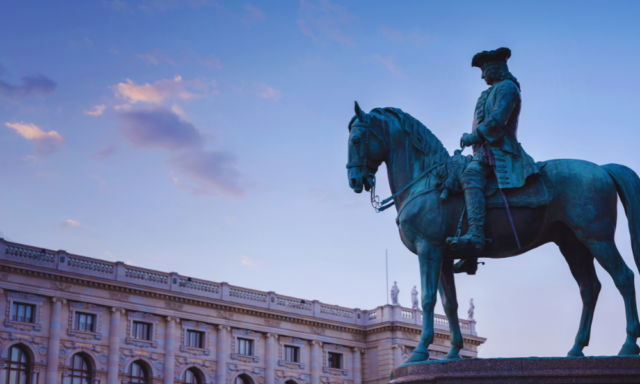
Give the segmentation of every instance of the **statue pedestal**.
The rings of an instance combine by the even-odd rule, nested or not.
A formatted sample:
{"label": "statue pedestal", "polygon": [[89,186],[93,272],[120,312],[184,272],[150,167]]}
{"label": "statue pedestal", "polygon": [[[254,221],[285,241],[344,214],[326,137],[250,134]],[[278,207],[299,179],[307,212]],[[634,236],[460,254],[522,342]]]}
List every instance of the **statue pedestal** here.
{"label": "statue pedestal", "polygon": [[511,383],[610,383],[640,383],[640,356],[626,357],[612,356],[614,357],[549,358],[505,358],[487,359],[435,360],[419,363],[407,363],[394,370],[390,384],[436,384],[446,383],[450,384]]}

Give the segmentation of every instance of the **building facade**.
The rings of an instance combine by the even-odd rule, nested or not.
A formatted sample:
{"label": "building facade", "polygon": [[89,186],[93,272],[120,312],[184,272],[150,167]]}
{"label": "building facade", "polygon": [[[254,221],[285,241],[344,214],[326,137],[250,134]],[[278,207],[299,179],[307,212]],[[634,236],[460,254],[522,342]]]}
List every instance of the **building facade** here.
{"label": "building facade", "polygon": [[[337,384],[388,383],[390,371],[405,361],[418,343],[421,331],[422,314],[420,310],[388,305],[369,310],[346,308],[269,292],[265,292],[127,265],[121,262],[111,262],[0,240],[0,310],[6,315],[0,329],[0,383],[9,384],[147,384],[191,383],[196,384]],[[446,316],[436,315],[435,343],[429,348],[434,359],[443,358],[448,351],[450,338]],[[466,358],[477,356],[477,347],[487,340],[476,335],[475,321],[460,320],[465,345],[460,355]]]}

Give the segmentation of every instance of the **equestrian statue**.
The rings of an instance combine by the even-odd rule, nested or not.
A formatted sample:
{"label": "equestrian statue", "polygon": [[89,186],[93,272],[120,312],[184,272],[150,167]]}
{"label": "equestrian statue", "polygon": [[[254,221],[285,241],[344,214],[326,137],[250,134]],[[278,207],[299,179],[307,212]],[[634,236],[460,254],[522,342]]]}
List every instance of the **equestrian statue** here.
{"label": "equestrian statue", "polygon": [[[525,151],[517,140],[518,121],[521,105],[521,86],[506,65],[512,53],[507,47],[492,51],[484,51],[473,56],[472,66],[482,69],[482,77],[490,87],[481,94],[476,105],[471,133],[465,133],[461,139],[461,147],[473,147],[473,156],[465,156],[457,149],[452,157],[436,136],[415,118],[397,108],[377,108],[365,113],[356,102],[354,116],[349,124],[348,159],[348,184],[355,192],[370,191],[372,204],[378,213],[395,205],[400,236],[405,246],[419,258],[423,315],[423,330],[420,342],[410,358],[411,363],[429,360],[428,346],[434,342],[434,309],[439,291],[450,328],[451,347],[446,359],[459,359],[463,343],[459,324],[454,272],[476,273],[478,258],[502,258],[520,255],[549,242],[557,244],[579,286],[583,308],[575,343],[568,353],[569,357],[583,356],[583,348],[588,345],[595,307],[601,287],[594,266],[594,257],[611,276],[624,301],[627,337],[618,355],[639,355],[640,348],[636,342],[640,332],[633,273],[624,262],[614,242],[618,195],[627,214],[635,263],[640,269],[640,177],[628,167],[616,164],[598,165],[586,161],[566,159],[535,162]],[[385,162],[392,196],[382,201],[375,194],[377,169]]]}

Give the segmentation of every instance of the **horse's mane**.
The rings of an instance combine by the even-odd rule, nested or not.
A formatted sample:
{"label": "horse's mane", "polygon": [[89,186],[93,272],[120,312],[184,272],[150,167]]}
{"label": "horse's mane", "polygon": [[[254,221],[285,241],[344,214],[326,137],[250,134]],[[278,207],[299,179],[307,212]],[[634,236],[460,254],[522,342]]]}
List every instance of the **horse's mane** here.
{"label": "horse's mane", "polygon": [[397,108],[386,107],[388,108],[375,108],[369,114],[375,115],[379,118],[390,120],[396,124],[398,128],[407,133],[412,143],[417,150],[423,154],[421,161],[423,169],[444,161],[450,157],[449,153],[438,138],[424,125],[419,121],[410,115]]}

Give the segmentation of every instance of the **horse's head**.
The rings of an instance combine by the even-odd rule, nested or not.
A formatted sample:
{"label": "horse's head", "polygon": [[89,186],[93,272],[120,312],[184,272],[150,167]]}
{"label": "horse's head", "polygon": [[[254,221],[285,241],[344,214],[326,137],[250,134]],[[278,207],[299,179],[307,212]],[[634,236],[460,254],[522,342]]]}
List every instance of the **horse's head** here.
{"label": "horse's head", "polygon": [[356,101],[355,106],[355,115],[349,124],[348,161],[347,165],[349,184],[352,189],[357,193],[361,193],[364,187],[368,192],[371,187],[372,181],[371,175],[376,173],[381,163],[386,160],[387,152],[382,128],[380,119],[362,111]]}

